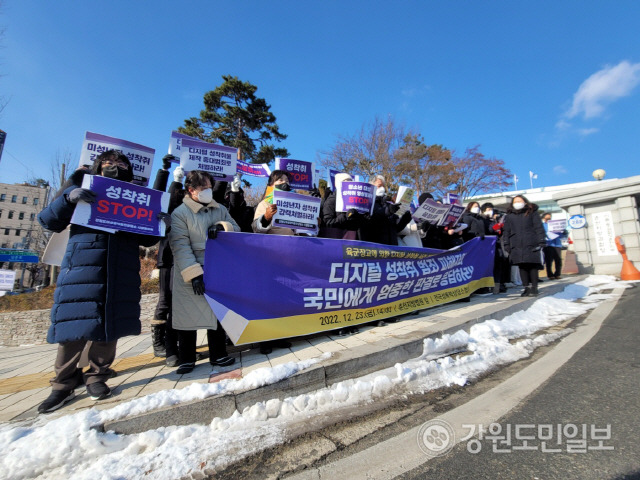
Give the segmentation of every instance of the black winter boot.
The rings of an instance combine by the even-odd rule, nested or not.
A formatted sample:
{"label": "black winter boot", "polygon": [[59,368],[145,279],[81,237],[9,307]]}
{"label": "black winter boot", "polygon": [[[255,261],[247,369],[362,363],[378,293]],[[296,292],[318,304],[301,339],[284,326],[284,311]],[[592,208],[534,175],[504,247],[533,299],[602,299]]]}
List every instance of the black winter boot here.
{"label": "black winter boot", "polygon": [[524,291],[521,293],[521,297],[531,296],[531,291],[529,287],[525,287]]}
{"label": "black winter boot", "polygon": [[167,354],[165,344],[166,324],[156,324],[151,326],[152,330],[152,342],[154,354],[155,357],[160,357],[164,358]]}

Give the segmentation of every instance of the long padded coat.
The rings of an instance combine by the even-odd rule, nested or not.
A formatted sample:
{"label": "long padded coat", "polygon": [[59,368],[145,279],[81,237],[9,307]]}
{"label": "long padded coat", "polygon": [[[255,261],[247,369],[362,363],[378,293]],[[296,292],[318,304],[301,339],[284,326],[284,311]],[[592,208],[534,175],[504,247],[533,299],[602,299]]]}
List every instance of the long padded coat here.
{"label": "long padded coat", "polygon": [[537,206],[534,205],[533,211],[526,215],[526,209],[509,211],[504,220],[504,225],[502,238],[504,249],[508,252],[511,263],[515,265],[526,263],[541,264],[541,250],[533,251],[538,247],[544,247],[546,244],[546,238],[545,231],[540,218],[537,212]]}
{"label": "long padded coat", "polygon": [[[192,200],[189,196],[185,196],[183,203],[173,211],[171,230],[169,238],[174,257],[172,306],[172,320],[174,329],[180,330],[217,329],[217,319],[208,304],[204,296],[194,294],[191,282],[192,279],[204,273],[203,269],[208,228],[221,221],[229,222],[233,227],[235,231],[239,232],[240,228],[224,206],[219,204],[214,200],[206,206]],[[211,268],[215,268],[215,262],[210,262]]]}
{"label": "long padded coat", "polygon": [[[159,241],[156,237],[118,232],[113,234],[73,224],[70,229],[70,236],[57,280],[53,307],[51,311],[51,323],[47,338],[48,343],[60,343],[78,340],[113,341],[125,336],[139,334],[141,330],[140,315],[140,273],[139,246],[151,246]],[[73,185],[68,188],[38,215],[39,222],[45,229],[60,233],[69,225],[76,205],[67,201],[67,195],[78,185]]]}

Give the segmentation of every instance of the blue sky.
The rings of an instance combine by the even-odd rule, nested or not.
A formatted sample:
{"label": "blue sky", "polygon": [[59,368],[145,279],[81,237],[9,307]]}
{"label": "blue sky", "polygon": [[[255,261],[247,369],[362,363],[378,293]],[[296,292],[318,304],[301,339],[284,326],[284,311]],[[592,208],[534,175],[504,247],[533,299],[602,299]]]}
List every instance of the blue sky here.
{"label": "blue sky", "polygon": [[315,160],[318,152],[328,151],[339,135],[351,135],[376,116],[392,118],[422,134],[428,143],[437,143],[458,151],[480,144],[482,153],[502,159],[520,179],[519,188],[529,187],[529,170],[538,174],[534,187],[590,180],[593,169],[605,168],[608,179],[639,175],[640,139],[640,3],[636,1],[521,1],[322,1],[217,2],[209,1],[118,1],[103,2],[2,0],[0,24],[5,29],[0,56],[0,95],[11,100],[0,115],[0,126],[8,135],[0,166],[0,182],[11,183],[48,175],[56,151],[66,149],[79,153],[85,130],[130,140],[156,149],[155,172],[168,146],[170,131],[201,111],[203,94],[219,85],[223,74],[235,75],[258,86],[258,95],[267,99],[287,140],[283,144],[295,159]]}

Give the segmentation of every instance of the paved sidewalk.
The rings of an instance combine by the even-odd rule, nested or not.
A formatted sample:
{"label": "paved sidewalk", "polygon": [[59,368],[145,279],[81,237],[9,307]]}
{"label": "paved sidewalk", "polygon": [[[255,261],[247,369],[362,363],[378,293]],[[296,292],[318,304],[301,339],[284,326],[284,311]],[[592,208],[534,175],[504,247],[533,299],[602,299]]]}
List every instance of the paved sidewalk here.
{"label": "paved sidewalk", "polygon": [[[527,308],[536,298],[520,296],[522,287],[513,287],[503,294],[486,296],[472,295],[470,303],[456,302],[400,317],[398,322],[380,326],[361,326],[358,334],[342,337],[324,333],[293,339],[290,349],[274,349],[270,355],[260,355],[257,345],[230,347],[228,353],[237,360],[231,367],[212,369],[206,358],[198,362],[193,372],[182,376],[175,373],[175,368],[166,367],[163,358],[154,357],[149,333],[119,340],[117,357],[113,367],[119,375],[108,382],[114,392],[111,398],[96,402],[88,397],[84,388],[76,389],[77,398],[53,414],[66,414],[96,406],[100,409],[109,408],[130,400],[163,390],[182,388],[194,382],[205,383],[218,381],[224,378],[239,378],[258,368],[318,357],[326,352],[339,353],[321,362],[327,368],[332,368],[332,380],[368,373],[366,357],[371,357],[369,363],[378,361],[389,350],[388,361],[393,362],[397,347],[403,347],[406,354],[408,342],[412,342],[413,351],[425,337],[456,329],[463,325],[489,318],[501,318],[513,312]],[[57,345],[39,345],[37,346],[0,347],[0,422],[27,420],[37,417],[37,407],[50,393],[49,380],[53,375],[53,366]],[[585,276],[570,276],[558,281],[546,281],[540,285],[541,296],[556,293],[568,284],[581,280]],[[198,338],[199,350],[206,352],[206,331],[200,331]]]}

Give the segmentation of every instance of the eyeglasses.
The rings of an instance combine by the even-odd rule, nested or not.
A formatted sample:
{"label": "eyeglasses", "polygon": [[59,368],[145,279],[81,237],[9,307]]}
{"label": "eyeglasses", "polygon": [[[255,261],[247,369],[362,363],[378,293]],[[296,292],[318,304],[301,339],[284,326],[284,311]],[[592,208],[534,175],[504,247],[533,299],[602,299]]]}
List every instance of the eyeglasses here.
{"label": "eyeglasses", "polygon": [[120,168],[128,168],[128,164],[125,162],[121,160],[115,160],[107,159],[102,161],[102,165],[114,165]]}

